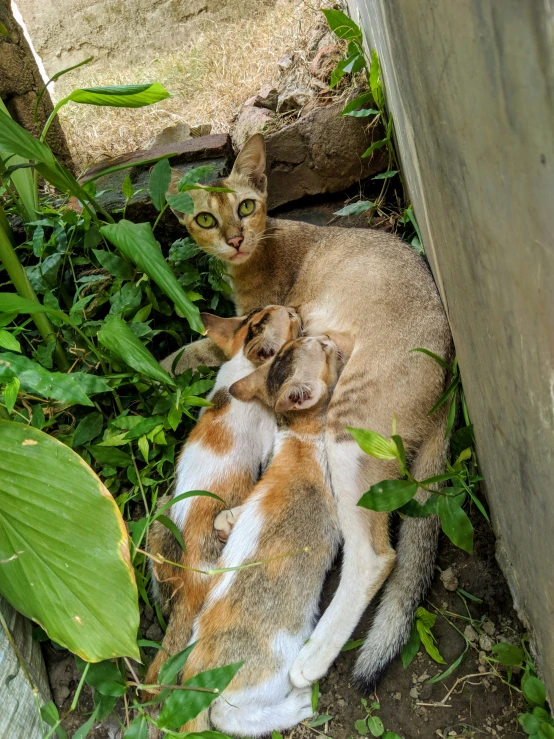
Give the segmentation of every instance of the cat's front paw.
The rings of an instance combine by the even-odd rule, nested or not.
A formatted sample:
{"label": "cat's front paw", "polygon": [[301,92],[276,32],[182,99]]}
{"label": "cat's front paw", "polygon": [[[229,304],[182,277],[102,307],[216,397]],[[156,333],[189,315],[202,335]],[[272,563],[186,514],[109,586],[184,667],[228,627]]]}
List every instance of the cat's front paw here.
{"label": "cat's front paw", "polygon": [[289,672],[289,677],[293,685],[298,688],[305,688],[321,678],[326,674],[333,661],[333,654],[327,653],[324,647],[320,647],[315,644],[308,643],[303,648],[295,660]]}
{"label": "cat's front paw", "polygon": [[228,539],[240,513],[241,507],[235,507],[235,508],[224,510],[219,513],[214,520],[214,529],[218,538],[222,543],[226,543]]}

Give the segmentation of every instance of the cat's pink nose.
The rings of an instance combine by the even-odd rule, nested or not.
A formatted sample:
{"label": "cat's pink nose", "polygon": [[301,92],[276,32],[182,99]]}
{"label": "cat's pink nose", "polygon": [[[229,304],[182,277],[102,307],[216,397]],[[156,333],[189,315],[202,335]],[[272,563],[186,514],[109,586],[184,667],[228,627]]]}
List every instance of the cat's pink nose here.
{"label": "cat's pink nose", "polygon": [[243,237],[239,235],[233,237],[228,239],[227,242],[228,245],[235,248],[235,249],[239,250],[241,245],[243,242]]}

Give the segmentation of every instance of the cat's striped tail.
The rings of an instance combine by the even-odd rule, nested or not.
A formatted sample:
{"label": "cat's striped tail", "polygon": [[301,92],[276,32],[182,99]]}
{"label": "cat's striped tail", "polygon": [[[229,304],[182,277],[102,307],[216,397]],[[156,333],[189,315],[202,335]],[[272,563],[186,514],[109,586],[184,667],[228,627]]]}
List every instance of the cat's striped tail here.
{"label": "cat's striped tail", "polygon": [[[386,584],[384,592],[366,639],[360,650],[353,674],[355,682],[365,690],[372,690],[386,667],[400,652],[409,639],[415,612],[429,587],[433,576],[441,521],[436,516],[425,518],[407,518],[402,522],[397,549],[396,565]],[[446,418],[443,423],[438,423],[430,437],[424,442],[414,462],[412,471],[415,479],[421,480],[444,473],[448,444],[444,438]],[[420,489],[417,498],[422,503],[429,495]]]}

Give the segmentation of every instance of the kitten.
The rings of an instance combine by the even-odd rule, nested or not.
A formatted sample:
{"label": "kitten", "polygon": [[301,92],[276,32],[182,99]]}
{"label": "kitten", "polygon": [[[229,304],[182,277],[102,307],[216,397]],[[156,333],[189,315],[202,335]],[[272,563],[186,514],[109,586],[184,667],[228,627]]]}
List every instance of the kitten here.
{"label": "kitten", "polygon": [[[232,398],[228,389],[234,382],[251,373],[254,368],[269,359],[288,341],[297,337],[300,330],[300,322],[294,310],[279,306],[270,306],[242,318],[220,318],[207,314],[201,314],[208,335],[229,359],[219,371],[215,385],[208,397],[214,405],[202,411],[199,421],[188,437],[178,461],[174,497],[191,490],[204,490],[216,494],[225,500],[228,506],[236,506],[243,502],[254,486],[272,451],[275,432],[275,415],[261,403],[246,404]],[[149,536],[149,550],[154,555],[160,554],[166,559],[203,571],[216,567],[222,546],[213,527],[214,518],[225,505],[211,497],[191,497],[179,501],[170,508],[168,515],[182,532],[187,549],[185,555],[171,531],[156,521]],[[148,671],[145,684],[156,684],[160,667],[169,655],[184,648],[190,637],[193,621],[203,602],[210,583],[210,576],[168,564],[155,564],[153,581],[163,610],[167,613],[172,602],[169,624],[163,642],[164,651],[159,650]]]}
{"label": "kitten", "polygon": [[[336,506],[330,486],[324,446],[325,411],[343,361],[336,343],[327,336],[298,339],[285,345],[272,361],[231,386],[230,394],[248,403],[258,398],[276,411],[278,426],[274,458],[240,511],[220,560],[220,567],[234,567],[260,561],[263,565],[220,574],[210,588],[206,602],[195,622],[193,641],[198,641],[185,664],[183,681],[199,672],[243,660],[244,664],[223,694],[211,707],[180,730],[197,732],[213,726],[223,732],[241,736],[258,736],[292,727],[312,714],[310,687],[294,688],[288,674],[296,657],[313,630],[318,610],[318,602],[325,576],[335,556],[340,538]],[[340,339],[343,349],[351,343],[342,335]],[[225,521],[215,523],[220,528],[225,528]]]}
{"label": "kitten", "polygon": [[[431,359],[410,349],[423,346],[449,361],[452,350],[450,330],[432,276],[422,258],[396,236],[375,230],[312,226],[307,223],[267,218],[264,138],[257,134],[245,144],[229,177],[220,183],[234,192],[213,194],[202,190],[189,191],[194,203],[194,214],[175,213],[200,247],[225,263],[232,281],[237,312],[244,313],[261,304],[299,305],[306,335],[318,335],[332,329],[349,333],[355,340],[354,350],[329,404],[326,437],[326,447],[344,540],[344,558],[340,585],[332,602],[295,664],[292,675],[296,686],[306,685],[324,675],[355,627],[367,605],[390,572],[393,552],[389,544],[387,514],[372,514],[356,505],[360,497],[371,485],[399,475],[397,465],[364,455],[345,427],[372,429],[389,436],[395,413],[416,480],[444,472],[448,442],[445,438],[446,406],[429,417],[428,412],[445,388],[446,370]],[[400,650],[410,634],[414,610],[429,585],[433,572],[439,528],[438,517],[404,519],[398,545],[398,560],[356,664],[355,677],[366,689],[373,686],[383,668]],[[178,372],[202,362],[219,363],[213,342],[205,339],[188,346],[176,368]],[[417,499],[423,501],[428,494],[420,490]]]}

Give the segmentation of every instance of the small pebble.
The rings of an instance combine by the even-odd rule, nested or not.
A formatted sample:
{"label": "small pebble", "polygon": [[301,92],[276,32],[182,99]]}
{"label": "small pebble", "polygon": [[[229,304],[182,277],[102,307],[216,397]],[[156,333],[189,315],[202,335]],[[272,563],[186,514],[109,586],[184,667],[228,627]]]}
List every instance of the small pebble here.
{"label": "small pebble", "polygon": [[440,575],[440,579],[444,587],[447,591],[454,592],[458,587],[459,583],[459,579],[451,566],[443,571]]}
{"label": "small pebble", "polygon": [[426,673],[424,673],[417,678],[417,679],[419,683],[422,683],[429,679],[429,675]]}
{"label": "small pebble", "polygon": [[491,651],[494,643],[490,636],[486,634],[481,634],[479,637],[479,645],[483,651],[487,652]]}
{"label": "small pebble", "polygon": [[412,688],[409,694],[411,698],[418,699],[419,697],[419,693],[417,689],[418,688]]}
{"label": "small pebble", "polygon": [[471,642],[473,643],[477,641],[478,637],[477,633],[473,627],[469,624],[465,627],[464,632],[464,634],[467,639]]}
{"label": "small pebble", "polygon": [[488,620],[483,623],[482,627],[486,634],[492,637],[495,633],[496,629],[494,623]]}
{"label": "small pebble", "polygon": [[402,696],[400,692],[398,692],[394,694],[394,699],[397,700],[401,700]]}

